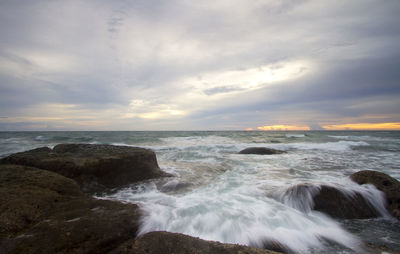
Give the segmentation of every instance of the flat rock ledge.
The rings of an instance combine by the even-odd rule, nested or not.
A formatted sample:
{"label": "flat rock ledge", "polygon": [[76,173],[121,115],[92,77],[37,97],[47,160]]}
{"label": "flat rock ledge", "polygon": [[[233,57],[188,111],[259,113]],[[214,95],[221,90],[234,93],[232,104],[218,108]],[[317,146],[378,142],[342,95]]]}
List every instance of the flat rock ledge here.
{"label": "flat rock ledge", "polygon": [[55,172],[64,176],[75,180],[81,187],[84,192],[93,193],[103,191],[107,189],[117,188],[143,180],[167,176],[171,176],[159,169],[155,153],[151,150],[142,148],[133,147],[93,144],[59,144],[52,149],[45,147],[39,148],[24,152],[14,154],[0,160],[0,164],[14,164],[34,167]]}
{"label": "flat rock ledge", "polygon": [[355,173],[350,176],[351,180],[361,185],[364,184],[370,184],[374,185],[377,189],[381,191],[385,194],[387,202],[387,210],[395,217],[400,220],[400,182],[394,178],[384,173],[376,171],[368,170],[364,170]]}
{"label": "flat rock ledge", "polygon": [[240,151],[239,154],[250,154],[265,155],[269,155],[278,154],[287,153],[284,151],[278,150],[270,148],[262,147],[249,147],[251,148],[247,148]]}

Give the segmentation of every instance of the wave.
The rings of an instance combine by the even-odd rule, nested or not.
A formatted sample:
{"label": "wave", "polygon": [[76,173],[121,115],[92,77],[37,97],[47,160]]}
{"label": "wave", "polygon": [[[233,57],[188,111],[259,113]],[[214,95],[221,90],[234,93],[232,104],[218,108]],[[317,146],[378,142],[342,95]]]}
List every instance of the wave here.
{"label": "wave", "polygon": [[337,142],[317,143],[300,143],[290,144],[289,146],[297,149],[310,150],[317,150],[336,151],[346,151],[350,150],[354,147],[363,146],[369,146],[369,144],[363,141],[356,142],[352,141],[341,141]]}
{"label": "wave", "polygon": [[[277,144],[272,144],[268,143],[262,144],[257,144],[256,147],[264,147],[262,146],[283,150],[312,150],[335,151],[347,151],[351,150],[355,147],[364,146],[369,146],[368,142],[360,141],[339,141],[337,142],[315,143],[311,143],[301,142],[297,143]],[[255,144],[242,144],[238,147],[244,148]]]}
{"label": "wave", "polygon": [[50,139],[47,137],[45,137],[41,135],[37,136],[34,138],[34,140],[39,141],[46,141]]}
{"label": "wave", "polygon": [[166,146],[180,147],[184,148],[187,147],[203,145],[206,146],[229,145],[234,144],[237,142],[236,141],[230,138],[218,136],[212,136],[214,135],[210,136],[200,136],[178,137],[174,137],[160,138],[160,139],[165,145],[162,146]]}
{"label": "wave", "polygon": [[392,218],[385,207],[386,207],[386,199],[384,193],[375,188],[375,186],[368,184],[363,185],[359,185],[351,181],[347,181],[347,186],[340,184],[327,183],[319,184],[301,184],[289,187],[284,190],[279,192],[279,195],[277,195],[277,199],[283,203],[298,210],[303,212],[308,213],[312,212],[314,205],[314,198],[321,190],[322,186],[327,186],[335,189],[341,192],[350,199],[354,198],[359,193],[368,203],[372,207],[383,217],[388,219]]}
{"label": "wave", "polygon": [[[144,214],[138,234],[143,234],[151,231],[162,230],[190,235],[208,240],[247,245],[263,248],[267,242],[277,242],[296,253],[308,253],[311,249],[318,250],[324,250],[325,246],[324,240],[334,242],[358,252],[361,244],[358,238],[344,230],[340,225],[332,219],[320,213],[303,213],[289,206],[268,197],[264,190],[260,189],[257,184],[248,184],[247,180],[241,180],[240,174],[230,171],[222,175],[217,179],[209,184],[178,195],[170,195],[159,190],[155,183],[147,183],[133,189],[128,189],[107,197],[130,202],[138,202]],[[176,179],[172,179],[170,184],[166,184],[168,187],[180,184]]]}
{"label": "wave", "polygon": [[[299,150],[312,150],[335,151],[347,151],[351,150],[355,147],[364,146],[370,146],[366,141],[347,141],[343,140],[335,142],[315,143],[302,142],[294,143],[240,143],[237,141],[230,138],[217,136],[192,136],[188,137],[171,137],[162,139],[164,145],[150,146],[148,147],[156,150],[169,149],[189,149],[191,148],[201,150],[207,150],[210,152],[215,152],[215,150],[235,153],[247,147],[267,147],[284,150],[290,150],[294,149]],[[295,135],[294,133],[289,135]]]}
{"label": "wave", "polygon": [[305,137],[305,134],[285,134],[286,137],[291,138],[300,138]]}
{"label": "wave", "polygon": [[328,137],[336,139],[362,141],[375,141],[380,142],[378,141],[387,142],[400,142],[400,139],[398,138],[388,138],[372,136],[365,135],[363,136],[346,136],[328,135]]}

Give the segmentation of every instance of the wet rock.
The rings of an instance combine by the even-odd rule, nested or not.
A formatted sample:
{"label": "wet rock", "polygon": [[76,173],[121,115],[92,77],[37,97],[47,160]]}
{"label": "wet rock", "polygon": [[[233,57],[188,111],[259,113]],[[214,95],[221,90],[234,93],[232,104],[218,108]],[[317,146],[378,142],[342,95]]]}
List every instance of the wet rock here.
{"label": "wet rock", "polygon": [[383,245],[377,245],[373,243],[367,243],[366,245],[370,253],[374,253],[391,254],[400,254],[400,250],[396,250],[392,249],[387,246]]}
{"label": "wet rock", "polygon": [[263,147],[249,147],[251,148],[247,148],[240,151],[239,154],[250,154],[265,155],[269,155],[278,154],[287,153],[284,151],[279,150]]}
{"label": "wet rock", "polygon": [[351,180],[361,185],[364,184],[371,184],[375,186],[379,190],[385,193],[387,201],[387,209],[392,215],[398,219],[400,219],[400,182],[394,178],[388,175],[381,172],[368,170],[363,170],[365,171],[360,171],[355,173],[350,176]]}
{"label": "wet rock", "polygon": [[2,159],[0,163],[7,164],[14,164],[30,166],[55,172],[67,177],[75,180],[81,186],[83,191],[90,193],[102,191],[108,188],[116,188],[143,180],[170,175],[160,170],[158,165],[155,153],[150,150],[141,148],[109,145],[85,144],[59,144],[52,149],[45,147],[14,154]]}
{"label": "wet rock", "polygon": [[140,214],[137,206],[133,204],[123,204],[119,202],[100,200],[85,196],[74,181],[52,172],[28,167],[13,165],[0,165],[0,253],[107,253],[124,242],[136,236]]}
{"label": "wet rock", "polygon": [[263,248],[265,248],[265,249],[279,253],[296,253],[296,251],[290,249],[286,246],[275,240],[265,240],[263,243]]}
{"label": "wet rock", "polygon": [[204,254],[202,253],[212,254],[272,254],[277,252],[261,249],[251,247],[232,244],[225,244],[217,242],[204,240],[182,234],[158,231],[160,232],[151,232],[141,236],[136,240],[132,240],[127,242],[112,252],[112,254],[121,253],[127,254],[129,253],[166,254],[164,253],[184,254],[188,253],[195,254]]}
{"label": "wet rock", "polygon": [[352,193],[352,194],[343,192],[336,188],[330,186],[324,185],[299,184],[288,189],[280,198],[285,204],[304,212],[310,212],[312,209],[330,215],[331,217],[343,219],[360,219],[373,218],[379,216],[379,213],[364,199],[360,193]]}
{"label": "wet rock", "polygon": [[327,214],[335,218],[346,219],[361,219],[374,218],[379,216],[379,212],[375,209],[365,200],[361,194],[356,192],[351,194],[347,194],[333,187],[327,186],[321,186],[320,192],[314,196],[314,210],[316,210]]}

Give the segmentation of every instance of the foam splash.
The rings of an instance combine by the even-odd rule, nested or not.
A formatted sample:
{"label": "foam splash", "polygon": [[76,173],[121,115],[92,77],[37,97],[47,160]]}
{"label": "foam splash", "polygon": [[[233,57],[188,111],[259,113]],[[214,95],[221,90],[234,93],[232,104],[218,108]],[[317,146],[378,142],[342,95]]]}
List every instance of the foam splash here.
{"label": "foam splash", "polygon": [[300,138],[305,137],[305,134],[285,134],[286,137],[291,138]]}
{"label": "foam splash", "polygon": [[[341,192],[350,199],[354,197],[356,194],[360,194],[381,216],[387,219],[391,219],[392,218],[386,208],[386,199],[384,193],[375,188],[375,186],[369,184],[359,185],[350,181],[342,181],[345,185],[341,184],[325,183],[323,185],[332,187],[336,189]],[[313,198],[320,192],[322,184],[299,184],[285,189],[280,191],[276,196],[277,200],[278,200],[287,205],[305,213],[309,213],[313,212],[314,202]]]}
{"label": "foam splash", "polygon": [[[307,182],[317,191],[320,184],[334,186],[350,196],[358,192],[381,213],[382,218],[377,220],[388,223],[383,204],[384,198],[373,186],[360,186],[346,179],[347,175],[363,169],[379,170],[400,180],[399,168],[400,158],[397,154],[400,137],[398,133],[387,132],[360,132],[307,132],[306,137],[289,137],[283,132],[112,132],[89,133],[65,132],[56,133],[44,132],[42,133],[0,133],[0,157],[12,153],[44,146],[52,147],[56,144],[64,142],[77,142],[139,146],[155,150],[160,167],[167,172],[173,174],[177,177],[151,181],[133,186],[106,198],[138,203],[146,215],[142,220],[141,233],[154,230],[165,230],[184,233],[210,240],[238,243],[261,247],[270,242],[278,241],[287,248],[299,253],[351,253],[361,251],[360,242],[357,237],[344,230],[341,225],[323,214],[312,210],[312,193],[300,193],[297,197],[287,196],[284,202],[275,196],[283,193],[291,186]],[[380,244],[388,244],[384,237],[389,234],[392,242],[399,242],[398,227],[393,226],[392,233],[386,233],[387,226],[380,226],[376,219],[366,222],[357,221],[356,230],[350,230],[366,240],[365,236],[358,231],[367,228]],[[255,155],[236,155],[240,150],[252,146],[268,147],[288,151],[284,154],[267,156]],[[372,228],[368,228],[371,221],[377,224],[379,232]],[[38,135],[48,138],[48,140],[37,140]],[[348,227],[348,222],[342,222],[344,226]]]}
{"label": "foam splash", "polygon": [[[143,218],[139,234],[143,234],[151,231],[160,230],[181,233],[202,238],[208,240],[249,245],[263,248],[267,242],[278,242],[286,248],[298,253],[307,253],[312,249],[324,249],[324,240],[332,241],[355,251],[359,251],[361,243],[356,237],[347,232],[336,222],[327,216],[317,212],[304,213],[269,197],[259,184],[248,184],[249,176],[241,177],[240,172],[228,171],[209,184],[178,195],[172,195],[160,191],[155,183],[147,183],[135,189],[127,189],[108,197],[131,202],[139,202],[145,214]],[[172,184],[176,184],[176,179],[174,179]]]}
{"label": "foam splash", "polygon": [[316,143],[298,143],[282,144],[274,145],[272,146],[280,147],[288,149],[312,150],[334,151],[348,151],[352,149],[353,147],[364,146],[368,146],[370,145],[366,142],[362,141],[354,142],[356,141],[340,141],[336,142]]}
{"label": "foam splash", "polygon": [[400,139],[398,138],[388,138],[364,135],[362,136],[347,136],[333,135],[329,135],[327,136],[335,139],[350,140],[361,141],[365,141],[388,142],[394,142],[399,143],[400,141]]}

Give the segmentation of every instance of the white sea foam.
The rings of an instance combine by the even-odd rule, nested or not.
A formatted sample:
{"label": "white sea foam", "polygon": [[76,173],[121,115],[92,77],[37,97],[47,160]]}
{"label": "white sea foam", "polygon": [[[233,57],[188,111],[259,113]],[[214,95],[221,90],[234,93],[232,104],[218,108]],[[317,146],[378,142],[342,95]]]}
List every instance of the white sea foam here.
{"label": "white sea foam", "polygon": [[35,140],[38,141],[44,141],[49,140],[49,138],[41,135],[39,135],[35,137]]}
{"label": "white sea foam", "polygon": [[[131,202],[139,202],[145,214],[141,225],[140,234],[156,230],[162,230],[187,234],[209,240],[215,240],[228,243],[236,243],[262,247],[268,241],[275,241],[279,242],[288,248],[300,253],[307,253],[311,248],[318,249],[324,249],[322,238],[333,241],[356,251],[358,250],[360,243],[358,239],[341,228],[339,224],[323,214],[316,212],[304,213],[292,208],[273,199],[269,198],[263,186],[270,181],[262,179],[258,173],[260,169],[251,170],[245,175],[243,169],[227,171],[208,184],[179,195],[170,195],[160,191],[154,183],[148,183],[140,186],[135,189],[126,189],[110,197]],[[177,185],[179,181],[172,178],[170,185]]]}
{"label": "white sea foam", "polygon": [[371,141],[394,142],[400,142],[400,139],[398,138],[388,138],[372,136],[365,135],[363,136],[347,136],[333,135],[329,135],[327,136],[333,138],[337,139],[346,140],[365,141]]}
{"label": "white sea foam", "polygon": [[305,137],[305,134],[285,134],[286,137],[291,138],[300,138]]}
{"label": "white sea foam", "polygon": [[333,151],[350,151],[353,147],[364,146],[369,146],[368,142],[360,141],[340,141],[336,142],[316,143],[310,143],[303,142],[295,143],[275,144],[271,144],[267,143],[263,144],[242,144],[237,146],[244,148],[250,146],[267,147],[284,150],[296,149],[301,150],[310,150]]}
{"label": "white sea foam", "polygon": [[[368,146],[368,142],[346,140],[342,141],[321,143],[302,142],[273,144],[267,143],[240,143],[230,138],[211,136],[205,137],[173,137],[163,139],[163,143],[148,147],[156,150],[161,167],[165,166],[166,171],[174,173],[176,177],[160,184],[148,183],[134,189],[127,189],[109,197],[130,202],[138,202],[144,212],[140,230],[141,234],[156,230],[163,230],[182,233],[206,239],[230,243],[237,243],[261,247],[268,241],[276,241],[291,249],[300,253],[307,253],[312,250],[324,250],[324,239],[360,252],[360,241],[353,235],[347,232],[334,220],[323,214],[312,210],[312,199],[306,196],[281,202],[273,198],[276,191],[283,191],[290,186],[307,181],[316,186],[320,183],[335,186],[351,197],[355,191],[361,193],[385,217],[384,200],[380,192],[370,186],[359,186],[350,181],[344,181],[343,173],[339,171],[323,172],[313,169],[322,163],[324,158],[331,160],[332,168],[340,164],[335,156],[330,159],[330,151],[344,154],[358,146]],[[270,156],[246,155],[238,155],[237,151],[250,146],[269,147],[288,151],[290,153]],[[313,159],[317,153],[320,161]],[[295,153],[301,149],[304,153]],[[183,186],[184,191],[178,191]]]}
{"label": "white sea foam", "polygon": [[322,150],[329,151],[347,151],[352,149],[352,147],[363,146],[369,146],[369,144],[365,142],[361,141],[357,142],[349,141],[340,141],[338,142],[317,143],[300,143],[290,144],[289,147],[292,147],[298,149]]}
{"label": "white sea foam", "polygon": [[161,145],[157,147],[175,147],[183,149],[188,147],[207,146],[223,146],[228,145],[228,146],[233,144],[236,143],[233,139],[225,137],[215,136],[191,136],[187,137],[173,137],[163,138],[159,139],[164,143]]}
{"label": "white sea foam", "polygon": [[[370,206],[374,207],[377,212],[384,218],[391,219],[391,216],[386,209],[386,199],[384,193],[375,188],[375,186],[368,184],[360,185],[348,180],[343,180],[340,184],[336,183],[325,183],[322,185],[329,186],[335,188],[340,191],[351,200],[356,194],[360,194],[369,204]],[[303,212],[308,213],[312,212],[314,205],[313,197],[319,193],[321,189],[321,184],[303,184],[301,185],[297,185],[291,186],[285,190],[281,190],[276,194],[276,198],[283,203],[287,205]]]}

